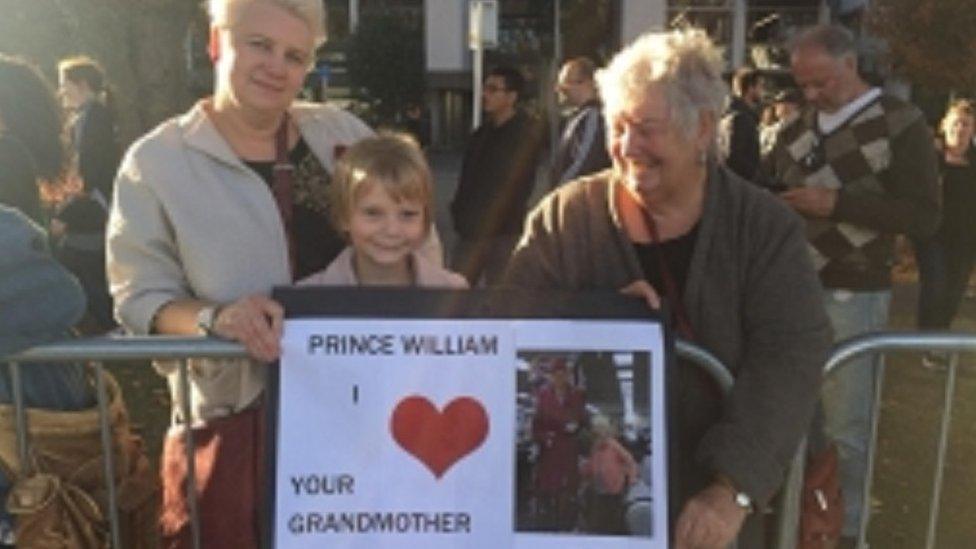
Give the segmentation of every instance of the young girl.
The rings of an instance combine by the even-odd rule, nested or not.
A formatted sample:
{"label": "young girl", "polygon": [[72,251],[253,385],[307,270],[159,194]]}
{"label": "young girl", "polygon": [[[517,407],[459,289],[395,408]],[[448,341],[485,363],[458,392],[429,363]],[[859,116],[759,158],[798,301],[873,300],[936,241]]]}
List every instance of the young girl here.
{"label": "young girl", "polygon": [[338,229],[347,236],[349,244],[327,268],[300,281],[299,285],[370,285],[466,288],[468,282],[460,275],[446,270],[432,263],[417,252],[427,237],[433,214],[433,191],[430,171],[422,153],[414,140],[405,134],[383,132],[377,136],[364,139],[348,149],[337,164],[332,187],[332,218]]}
{"label": "young girl", "polygon": [[588,517],[588,525],[591,532],[607,534],[624,534],[628,532],[625,522],[625,500],[626,490],[637,481],[638,473],[637,465],[630,452],[617,441],[615,428],[608,418],[598,414],[592,421],[591,427],[594,437],[589,457],[582,467],[583,476],[589,480],[592,488]]}

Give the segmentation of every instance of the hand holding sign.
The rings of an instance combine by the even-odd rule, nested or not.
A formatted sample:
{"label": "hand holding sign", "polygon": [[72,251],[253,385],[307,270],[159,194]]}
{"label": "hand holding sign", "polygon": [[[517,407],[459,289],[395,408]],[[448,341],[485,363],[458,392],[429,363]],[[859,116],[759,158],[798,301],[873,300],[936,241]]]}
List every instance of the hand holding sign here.
{"label": "hand holding sign", "polygon": [[453,400],[440,413],[429,400],[421,396],[411,396],[399,401],[390,418],[390,431],[396,441],[402,448],[420,461],[439,479],[455,463],[475,450],[484,442],[489,430],[489,418],[480,402],[470,397],[460,397]]}

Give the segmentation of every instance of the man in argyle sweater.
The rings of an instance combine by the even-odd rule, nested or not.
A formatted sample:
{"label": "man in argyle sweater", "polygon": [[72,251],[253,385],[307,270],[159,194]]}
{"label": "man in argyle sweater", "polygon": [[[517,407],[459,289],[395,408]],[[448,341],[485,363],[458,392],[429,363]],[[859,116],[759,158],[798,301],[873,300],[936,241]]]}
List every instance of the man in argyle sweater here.
{"label": "man in argyle sweater", "polygon": [[[783,128],[772,151],[764,158],[762,180],[781,190],[780,196],[808,221],[807,235],[824,290],[825,304],[838,340],[886,327],[891,293],[891,272],[895,235],[923,236],[934,232],[939,219],[937,160],[931,134],[919,109],[866,84],[857,73],[856,45],[850,32],[840,26],[822,25],[807,29],[796,38],[791,55],[792,73],[810,106],[797,120]],[[876,378],[882,367],[879,357],[854,361],[825,381],[823,393],[827,433],[838,443],[841,459],[841,479],[845,500],[844,546],[854,547],[860,523]]]}

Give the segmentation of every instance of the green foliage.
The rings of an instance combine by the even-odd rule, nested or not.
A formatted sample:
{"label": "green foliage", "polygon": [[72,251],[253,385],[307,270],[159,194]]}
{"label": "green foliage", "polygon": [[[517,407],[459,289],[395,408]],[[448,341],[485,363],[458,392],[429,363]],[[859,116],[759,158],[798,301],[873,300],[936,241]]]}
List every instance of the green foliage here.
{"label": "green foliage", "polygon": [[356,31],[349,38],[347,53],[348,72],[356,97],[372,105],[378,122],[390,122],[408,103],[421,101],[424,90],[424,59],[422,30],[417,26],[411,25],[405,18],[389,13],[374,13],[363,16]]}
{"label": "green foliage", "polygon": [[893,69],[918,87],[945,92],[952,90],[971,92],[976,90],[976,11],[973,0],[873,0],[869,20],[872,31],[885,40],[889,46]]}

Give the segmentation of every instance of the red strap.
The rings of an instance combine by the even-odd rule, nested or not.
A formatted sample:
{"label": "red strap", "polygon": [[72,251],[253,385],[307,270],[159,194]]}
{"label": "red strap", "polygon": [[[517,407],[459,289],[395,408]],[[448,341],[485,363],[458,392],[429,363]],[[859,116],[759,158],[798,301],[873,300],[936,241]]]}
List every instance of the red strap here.
{"label": "red strap", "polygon": [[689,341],[694,341],[695,337],[693,329],[686,312],[682,298],[679,294],[673,275],[668,265],[660,239],[656,224],[650,212],[642,209],[647,226],[651,235],[652,242],[660,273],[665,286],[666,297],[673,309],[679,335]]}
{"label": "red strap", "polygon": [[289,116],[285,113],[275,136],[276,159],[273,168],[273,174],[272,191],[284,226],[288,248],[289,265],[292,279],[294,280],[297,274],[296,264],[297,254],[293,228],[293,209],[294,205],[293,182],[295,168],[289,157],[288,150],[288,138]]}

